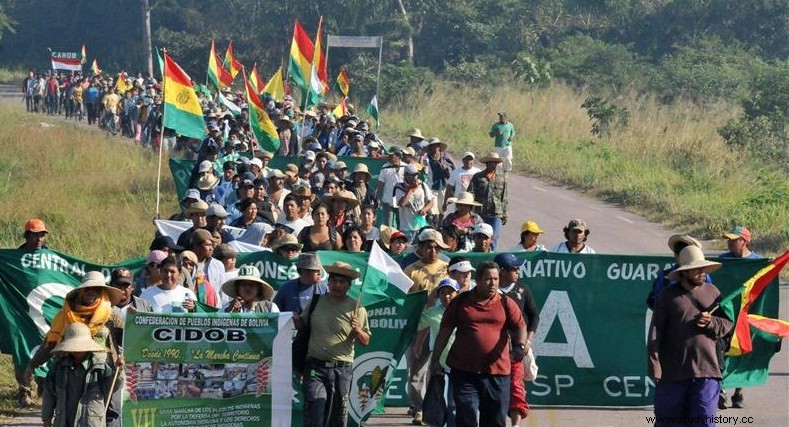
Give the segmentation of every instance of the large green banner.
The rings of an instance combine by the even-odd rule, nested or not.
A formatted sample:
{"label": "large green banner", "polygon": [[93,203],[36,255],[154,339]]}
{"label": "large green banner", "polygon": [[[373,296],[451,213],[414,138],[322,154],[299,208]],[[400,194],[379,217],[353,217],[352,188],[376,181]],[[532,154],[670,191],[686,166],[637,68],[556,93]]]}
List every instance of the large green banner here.
{"label": "large green banner", "polygon": [[291,426],[291,403],[293,394],[290,355],[293,326],[291,313],[221,313],[199,314],[175,313],[138,313],[127,318],[124,340],[124,356],[127,363],[122,416],[124,425],[136,427],[159,426],[179,427],[208,426]]}
{"label": "large green banner", "polygon": [[[176,191],[179,199],[184,197],[189,188],[189,180],[192,170],[197,162],[194,161],[175,158],[170,158],[169,161],[170,170],[176,187]],[[387,159],[377,158],[349,157],[341,157],[337,159],[344,162],[348,167],[348,172],[349,176],[358,163],[363,163],[367,165],[372,178],[369,184],[370,188],[375,188],[377,184],[377,178],[383,165],[387,162]],[[284,170],[285,166],[289,163],[299,164],[300,158],[292,157],[275,156],[270,160],[269,167]],[[225,158],[218,159],[215,163],[215,170],[221,173],[222,169],[222,165],[225,160],[236,160],[235,159]]]}

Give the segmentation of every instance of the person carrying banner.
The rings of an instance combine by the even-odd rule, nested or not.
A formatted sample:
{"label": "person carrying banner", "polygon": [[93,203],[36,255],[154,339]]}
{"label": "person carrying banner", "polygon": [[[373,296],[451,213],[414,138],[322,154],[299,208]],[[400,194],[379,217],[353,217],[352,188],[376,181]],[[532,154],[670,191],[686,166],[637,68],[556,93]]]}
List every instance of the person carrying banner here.
{"label": "person carrying banner", "polygon": [[516,302],[499,291],[499,268],[495,262],[485,261],[476,266],[476,288],[460,294],[449,304],[444,314],[429,365],[435,370],[440,369],[440,356],[443,352],[453,331],[457,334],[447,357],[447,365],[451,368],[450,379],[455,405],[457,409],[456,422],[457,426],[506,426],[509,403],[511,360],[519,361],[523,359],[527,346],[527,330],[521,311]]}
{"label": "person carrying banner", "polygon": [[328,274],[329,292],[318,298],[308,316],[302,319],[294,318],[299,326],[308,322],[311,331],[308,346],[306,366],[303,385],[306,402],[304,414],[304,426],[346,426],[348,417],[349,397],[353,373],[354,341],[365,347],[370,343],[371,334],[366,311],[358,302],[347,296],[352,281],[360,277],[360,273],[353,269],[349,264],[339,261],[324,268]]}
{"label": "person carrying banner", "polygon": [[[699,419],[713,419],[717,413],[718,398],[721,387],[721,369],[716,346],[717,341],[732,329],[733,323],[721,310],[716,309],[721,299],[719,290],[713,285],[705,282],[705,275],[721,267],[720,263],[707,261],[701,249],[692,245],[684,248],[679,255],[679,267],[667,275],[668,279],[680,281],[678,285],[668,287],[659,294],[649,329],[647,346],[648,356],[648,374],[655,380],[656,388],[654,410],[656,417],[702,417]],[[655,425],[669,425],[669,422],[659,422]]]}
{"label": "person carrying banner", "polygon": [[274,294],[274,288],[260,278],[260,272],[255,266],[249,265],[245,265],[240,268],[237,276],[225,282],[222,286],[222,292],[230,297],[230,303],[225,306],[224,312],[252,313],[274,313],[279,312],[278,306],[271,301]]}
{"label": "person carrying banner", "polygon": [[190,289],[178,285],[181,275],[181,266],[175,256],[168,256],[159,265],[160,272],[162,279],[162,283],[156,286],[152,286],[143,291],[141,298],[149,303],[152,308],[152,312],[160,313],[183,312],[193,312],[195,308],[195,301],[197,301],[197,297]]}
{"label": "person carrying banner", "polygon": [[[41,416],[44,427],[62,427],[71,426],[102,427],[106,426],[105,415],[105,399],[112,393],[114,371],[103,356],[106,348],[94,341],[90,327],[79,321],[68,325],[64,330],[62,342],[52,349],[53,353],[63,354],[52,365],[46,378]],[[121,382],[116,382],[114,387],[119,387]]]}
{"label": "person carrying banner", "polygon": [[308,306],[313,297],[318,294],[324,294],[328,292],[328,287],[325,283],[321,281],[321,274],[323,267],[318,257],[315,253],[302,253],[298,258],[296,265],[300,277],[284,283],[274,297],[273,302],[284,312],[288,311],[298,314],[302,313]]}

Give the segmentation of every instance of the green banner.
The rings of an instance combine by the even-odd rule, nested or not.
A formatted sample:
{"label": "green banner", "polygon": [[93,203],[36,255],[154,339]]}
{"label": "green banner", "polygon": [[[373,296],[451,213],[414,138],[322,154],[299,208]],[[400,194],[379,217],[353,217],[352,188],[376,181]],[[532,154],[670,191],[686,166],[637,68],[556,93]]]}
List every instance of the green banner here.
{"label": "green banner", "polygon": [[202,425],[221,426],[253,426],[290,425],[292,389],[290,352],[293,329],[291,313],[214,313],[206,314],[168,313],[139,313],[127,317],[124,340],[124,356],[127,363],[123,399],[123,424],[130,426],[152,426],[189,427]]}
{"label": "green banner", "polygon": [[[185,196],[189,188],[189,180],[192,170],[197,162],[194,161],[175,158],[169,158],[169,164],[179,201]],[[348,177],[358,163],[363,163],[367,165],[372,178],[369,184],[370,188],[375,189],[377,184],[377,178],[383,165],[387,162],[388,159],[352,157],[344,157],[338,157],[338,161],[343,161],[348,167]],[[288,163],[293,163],[298,165],[301,159],[293,157],[274,156],[269,163],[269,168],[277,168],[283,170]],[[238,156],[231,158],[224,157],[219,159],[215,162],[215,170],[221,172],[223,163],[229,160],[235,160]]]}

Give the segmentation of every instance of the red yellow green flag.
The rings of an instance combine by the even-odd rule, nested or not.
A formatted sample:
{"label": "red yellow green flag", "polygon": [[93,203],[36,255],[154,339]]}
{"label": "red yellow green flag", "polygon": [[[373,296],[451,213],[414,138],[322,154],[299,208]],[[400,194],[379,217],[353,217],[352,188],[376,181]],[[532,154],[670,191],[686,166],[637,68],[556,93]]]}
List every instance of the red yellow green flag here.
{"label": "red yellow green flag", "polygon": [[97,59],[94,59],[94,60],[91,67],[92,74],[95,76],[96,75],[100,75],[101,73],[101,71],[98,64]]}
{"label": "red yellow green flag", "polygon": [[249,118],[250,126],[258,142],[258,146],[263,150],[273,152],[279,149],[280,143],[279,136],[276,128],[269,116],[260,97],[248,80],[245,73],[243,73],[246,96],[249,109]]}
{"label": "red yellow green flag", "polygon": [[282,69],[281,66],[264,87],[261,92],[270,94],[278,103],[284,101],[285,93],[285,88],[282,73]]}
{"label": "red yellow green flag", "polygon": [[339,102],[332,112],[335,117],[338,118],[348,115],[348,111],[347,106],[346,99],[344,96]]}
{"label": "red yellow green flag", "polygon": [[164,51],[164,77],[163,81],[164,99],[164,105],[163,126],[175,130],[176,133],[193,138],[203,138],[205,134],[205,124],[200,103],[192,85],[191,79],[183,70],[168,54]]}
{"label": "red yellow green flag", "polygon": [[84,64],[86,61],[86,47],[83,43],[81,50],[81,64]]}
{"label": "red yellow green flag", "polygon": [[228,45],[225,55],[224,60],[224,66],[230,73],[233,79],[234,79],[242,69],[242,64],[236,59],[233,48],[232,41]]}
{"label": "red yellow green flag", "polygon": [[127,73],[124,71],[119,74],[119,75],[116,81],[115,88],[119,90],[121,94],[123,94],[129,90],[131,89],[131,85],[126,82],[127,77]]}
{"label": "red yellow green flag", "polygon": [[311,67],[314,51],[314,47],[313,43],[300,23],[297,20],[294,25],[293,37],[290,52],[289,67],[288,72],[292,79],[306,92],[310,83],[311,73]]}
{"label": "red yellow green flag", "polygon": [[752,326],[774,335],[783,336],[789,335],[789,325],[784,321],[749,314],[750,307],[762,293],[765,289],[778,275],[782,269],[789,261],[789,251],[786,251],[769,265],[760,270],[744,284],[742,289],[734,292],[721,301],[721,305],[729,312],[733,313],[732,301],[737,295],[741,296],[740,310],[735,323],[733,336],[730,345],[728,355],[735,356],[746,354],[753,350],[750,327]]}
{"label": "red yellow green flag", "polygon": [[212,39],[208,62],[207,75],[208,73],[208,79],[220,90],[228,87],[232,84],[233,78],[231,74],[226,70],[224,68],[216,52],[215,43]]}
{"label": "red yellow green flag", "polygon": [[341,68],[340,72],[337,77],[336,81],[337,87],[344,97],[347,97],[349,92],[350,86],[349,78],[345,69]]}
{"label": "red yellow green flag", "polygon": [[265,85],[262,80],[259,74],[256,63],[253,66],[251,73],[250,71],[249,81],[256,93],[261,93],[262,89]]}
{"label": "red yellow green flag", "polygon": [[328,80],[326,58],[322,51],[322,41],[321,43],[323,17],[320,16],[315,42],[313,59],[312,63],[322,87],[322,91],[319,95],[324,95],[328,93],[329,89]]}

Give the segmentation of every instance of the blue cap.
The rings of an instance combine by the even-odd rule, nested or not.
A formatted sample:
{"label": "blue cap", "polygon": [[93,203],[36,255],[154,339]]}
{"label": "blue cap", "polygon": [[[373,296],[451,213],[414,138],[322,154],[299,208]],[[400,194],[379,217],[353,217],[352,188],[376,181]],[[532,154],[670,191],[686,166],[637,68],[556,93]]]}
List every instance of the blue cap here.
{"label": "blue cap", "polygon": [[524,261],[518,260],[516,256],[511,253],[499,253],[492,261],[497,264],[500,268],[505,269],[516,269],[520,268]]}
{"label": "blue cap", "polygon": [[458,283],[458,282],[453,279],[449,278],[445,278],[440,281],[435,290],[437,294],[439,292],[441,288],[445,287],[449,287],[453,289],[457,292],[461,291],[460,290],[460,287]]}

